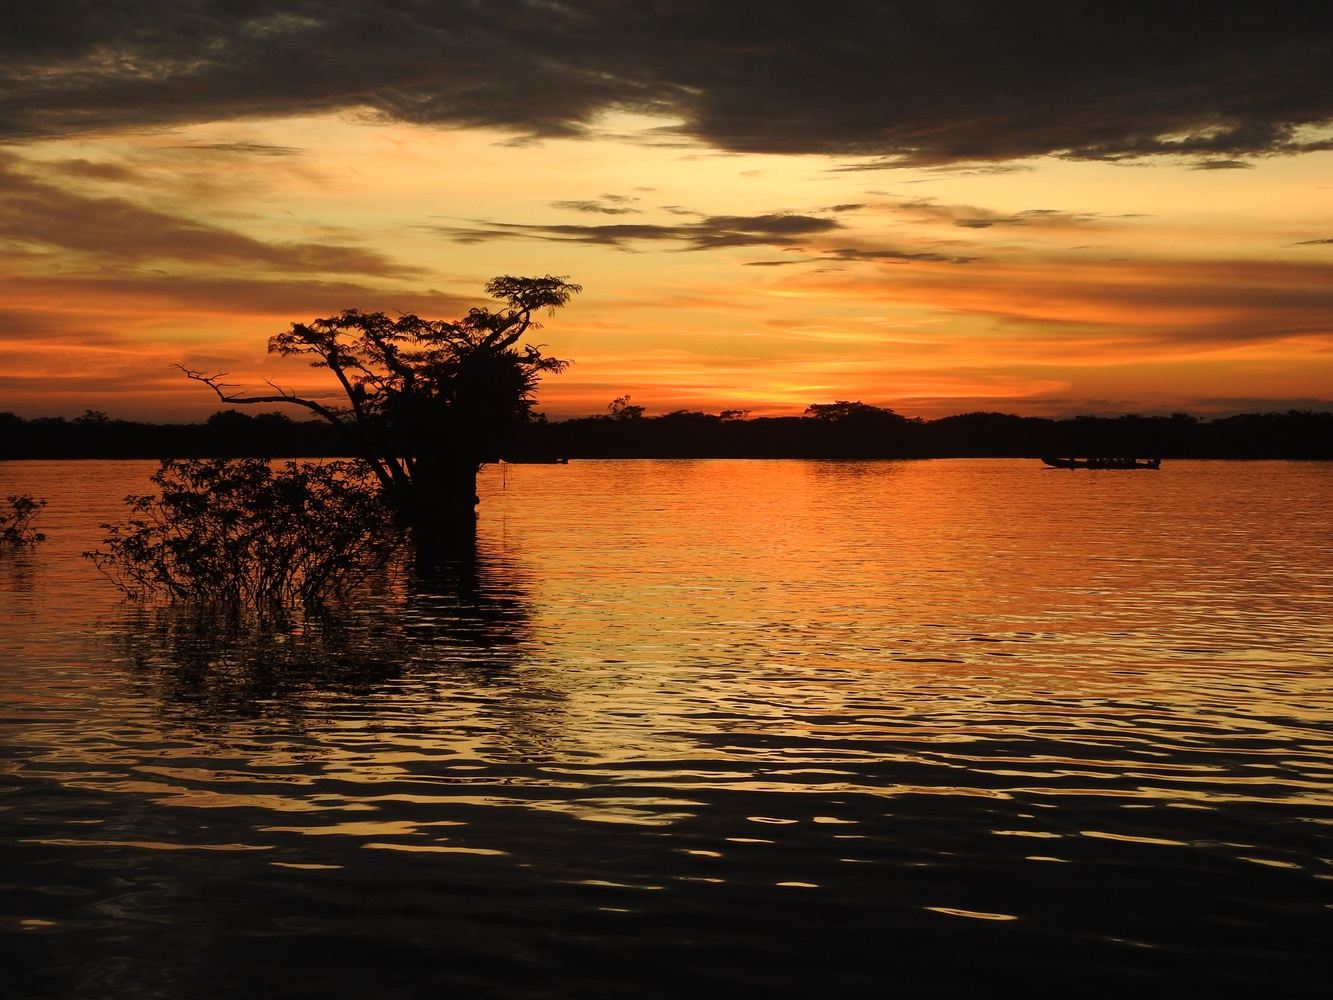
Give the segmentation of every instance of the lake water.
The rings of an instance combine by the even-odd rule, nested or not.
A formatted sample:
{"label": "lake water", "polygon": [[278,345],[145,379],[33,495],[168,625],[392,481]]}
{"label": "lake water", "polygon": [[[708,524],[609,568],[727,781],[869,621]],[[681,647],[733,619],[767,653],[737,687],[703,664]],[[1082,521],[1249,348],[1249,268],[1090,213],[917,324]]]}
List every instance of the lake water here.
{"label": "lake water", "polygon": [[45,545],[0,558],[0,951],[6,997],[645,997],[909,993],[991,987],[1316,992],[1327,984],[1333,908],[1333,465],[1171,462],[1161,472],[1047,471],[1034,462],[595,461],[484,470],[477,564],[435,582],[382,581],[339,626],[286,636],[219,636],[185,618],[138,613],[79,555],[155,467],[143,462],[0,462],[0,492],[46,496]]}

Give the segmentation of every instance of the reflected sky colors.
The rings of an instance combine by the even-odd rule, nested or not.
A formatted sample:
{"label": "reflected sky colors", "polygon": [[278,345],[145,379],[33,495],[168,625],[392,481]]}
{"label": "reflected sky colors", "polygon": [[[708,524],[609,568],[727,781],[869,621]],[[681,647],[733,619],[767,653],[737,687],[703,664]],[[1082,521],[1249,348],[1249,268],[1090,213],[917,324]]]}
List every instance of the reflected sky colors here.
{"label": "reflected sky colors", "polygon": [[353,307],[446,317],[464,312],[492,274],[567,274],[587,291],[540,334],[550,352],[578,363],[543,389],[542,406],[552,417],[596,413],[625,392],[657,414],[678,407],[790,414],[813,402],[852,397],[925,417],[982,408],[1031,414],[1189,409],[1198,413],[1328,405],[1333,375],[1333,170],[1329,27],[1315,10],[1289,16],[1071,11],[1061,4],[838,4],[836,11],[794,4],[333,4],[249,13],[205,0],[163,7],[62,1],[48,16],[20,15],[0,81],[0,281],[7,303],[0,329],[2,407],[29,416],[101,409],[122,417],[202,417],[215,402],[168,367],[173,360],[259,387],[268,376],[308,394],[324,385],[308,369],[265,356],[266,338],[291,323]]}
{"label": "reflected sky colors", "polygon": [[973,985],[1042,972],[1053,983],[1096,975],[1110,983],[1305,985],[1318,979],[1328,927],[1333,570],[1327,560],[1329,470],[1318,463],[1173,463],[1158,474],[1043,470],[1034,462],[579,462],[484,472],[477,563],[431,580],[377,579],[341,618],[289,634],[229,633],[188,615],[129,608],[78,554],[152,467],[140,462],[8,462],[0,489],[46,495],[45,546],[0,561],[0,813],[7,895],[0,944],[20,948],[18,995],[101,996],[167,989],[172,997],[268,995],[421,995],[422,984],[481,993],[664,996],[701,982],[796,996],[831,978],[859,996],[887,979]]}

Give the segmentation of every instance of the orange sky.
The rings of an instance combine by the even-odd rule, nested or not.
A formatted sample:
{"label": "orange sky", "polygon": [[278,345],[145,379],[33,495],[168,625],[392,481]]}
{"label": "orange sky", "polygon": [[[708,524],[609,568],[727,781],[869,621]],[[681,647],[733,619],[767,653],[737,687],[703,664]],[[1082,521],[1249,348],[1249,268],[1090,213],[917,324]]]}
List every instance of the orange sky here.
{"label": "orange sky", "polygon": [[213,397],[169,366],[231,372],[228,381],[261,388],[266,378],[309,394],[326,385],[318,372],[265,355],[266,339],[289,324],[349,308],[414,311],[435,319],[461,314],[493,274],[566,274],[586,291],[539,333],[549,352],[576,363],[543,385],[539,408],[556,417],[602,412],[611,398],[628,393],[651,414],[678,408],[798,412],[809,403],[850,397],[926,417],[983,408],[1028,414],[1333,407],[1333,151],[1305,146],[1221,160],[1192,153],[1078,158],[1067,153],[885,160],[883,150],[767,150],[747,139],[716,140],[669,108],[595,108],[575,135],[532,135],[506,122],[411,121],[354,103],[266,115],[248,107],[150,120],[27,130],[0,146],[0,278],[7,302],[0,324],[0,409],[34,417],[99,409],[123,418],[199,418],[216,409]]}

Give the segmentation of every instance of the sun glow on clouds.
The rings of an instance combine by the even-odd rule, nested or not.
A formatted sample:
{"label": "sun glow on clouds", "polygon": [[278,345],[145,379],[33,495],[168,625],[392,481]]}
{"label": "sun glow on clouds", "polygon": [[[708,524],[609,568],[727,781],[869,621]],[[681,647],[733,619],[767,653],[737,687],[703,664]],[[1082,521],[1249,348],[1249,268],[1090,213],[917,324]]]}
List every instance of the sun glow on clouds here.
{"label": "sun glow on clouds", "polygon": [[870,161],[839,157],[720,152],[647,116],[602,116],[583,137],[514,144],[512,131],[393,123],[346,111],[265,121],[239,121],[28,142],[0,154],[0,282],[8,306],[0,330],[0,407],[31,416],[102,408],[118,416],[197,417],[213,410],[213,399],[169,369],[171,362],[232,373],[229,381],[310,389],[324,384],[316,371],[264,355],[266,339],[290,323],[350,307],[454,316],[478,300],[484,280],[495,274],[567,274],[587,289],[536,338],[576,365],[541,389],[542,408],[554,417],[602,411],[610,398],[628,392],[652,411],[745,407],[756,413],[798,412],[809,403],[851,397],[929,416],[986,406],[1027,413],[1076,411],[1118,400],[1127,408],[1207,408],[1209,398],[1319,398],[1333,385],[1333,250],[1333,153],[1258,161],[1251,170],[1189,170],[1186,163],[1133,167],[1035,157],[1006,172],[914,168],[845,170]]}

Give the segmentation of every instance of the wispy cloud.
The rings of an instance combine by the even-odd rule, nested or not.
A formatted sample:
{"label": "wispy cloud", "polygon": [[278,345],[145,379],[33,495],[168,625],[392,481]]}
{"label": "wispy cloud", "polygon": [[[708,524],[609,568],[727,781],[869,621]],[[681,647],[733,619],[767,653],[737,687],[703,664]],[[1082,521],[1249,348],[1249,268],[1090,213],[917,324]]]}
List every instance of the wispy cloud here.
{"label": "wispy cloud", "polygon": [[913,262],[911,261],[955,264],[970,263],[976,260],[974,256],[953,254],[926,250],[908,250],[897,247],[869,246],[857,246],[855,247],[837,247],[829,250],[823,259],[828,260],[886,263]]}
{"label": "wispy cloud", "polygon": [[[41,317],[58,316],[69,309],[86,329],[88,313],[96,312],[186,317],[198,314],[225,314],[240,317],[261,315],[302,319],[355,307],[368,311],[411,312],[426,316],[446,318],[464,313],[477,299],[437,290],[399,290],[359,281],[322,279],[291,274],[268,277],[245,277],[230,275],[175,275],[148,271],[123,270],[100,274],[0,277],[0,291],[11,310],[30,302],[32,313],[15,335],[45,336],[51,332]],[[0,320],[0,336],[12,332],[8,322]]]}
{"label": "wispy cloud", "polygon": [[167,147],[182,150],[194,150],[228,154],[270,157],[290,157],[300,155],[303,151],[298,147],[261,143],[232,141],[234,142],[195,143],[172,147]]}
{"label": "wispy cloud", "polygon": [[637,197],[609,194],[603,194],[599,198],[582,200],[558,200],[549,203],[551,207],[584,213],[612,215],[639,214],[640,210],[632,207],[632,203],[639,201]]}
{"label": "wispy cloud", "polygon": [[[247,265],[290,273],[335,273],[395,277],[411,276],[422,272],[368,248],[325,243],[264,241],[236,231],[148,207],[126,198],[86,195],[36,178],[24,171],[18,158],[0,156],[0,238],[23,247],[97,255],[120,262],[172,261],[209,265]],[[64,173],[122,179],[116,167],[105,173],[84,161],[66,161]]]}
{"label": "wispy cloud", "polygon": [[522,239],[600,245],[628,251],[641,243],[677,244],[678,249],[695,251],[750,246],[795,246],[812,236],[829,233],[842,227],[835,219],[796,214],[775,213],[750,216],[706,216],[694,222],[675,224],[534,224],[479,221],[471,225],[436,225],[423,228],[460,243],[477,243],[497,240]]}
{"label": "wispy cloud", "polygon": [[1054,229],[1064,229],[1102,224],[1113,218],[1120,219],[1142,217],[1138,215],[1107,216],[1094,212],[1076,212],[1047,208],[1036,208],[1007,213],[972,205],[939,203],[933,199],[917,199],[897,203],[894,207],[895,211],[921,221],[942,221],[957,227],[969,229],[986,229],[994,227],[1020,227]]}
{"label": "wispy cloud", "polygon": [[1248,161],[1232,158],[1211,158],[1193,161],[1188,168],[1197,171],[1210,171],[1225,170],[1250,169],[1254,166]]}
{"label": "wispy cloud", "polygon": [[[802,294],[921,305],[953,315],[973,315],[1006,324],[1005,352],[1021,352],[1024,337],[1036,337],[1049,361],[1058,345],[1084,331],[1098,331],[1098,349],[1082,351],[1087,363],[1106,364],[1110,358],[1127,358],[1138,352],[1175,353],[1238,349],[1288,340],[1304,341],[1310,349],[1333,354],[1333,334],[1327,317],[1333,313],[1333,264],[1252,260],[1188,260],[1143,257],[1128,261],[1068,260],[983,261],[967,268],[929,267],[898,270],[890,281],[869,274],[801,275],[792,279]],[[1058,358],[1064,364],[1077,358]]]}

